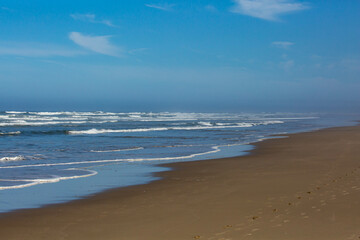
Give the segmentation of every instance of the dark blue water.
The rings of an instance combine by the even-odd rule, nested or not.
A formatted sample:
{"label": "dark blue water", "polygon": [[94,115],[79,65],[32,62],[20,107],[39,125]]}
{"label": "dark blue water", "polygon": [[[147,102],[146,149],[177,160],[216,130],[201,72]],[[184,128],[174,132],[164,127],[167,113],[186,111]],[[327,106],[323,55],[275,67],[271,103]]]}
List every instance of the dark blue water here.
{"label": "dark blue water", "polygon": [[248,114],[206,113],[123,113],[97,112],[16,112],[9,111],[0,113],[0,212],[23,208],[38,207],[45,204],[62,202],[86,196],[110,188],[140,184],[155,180],[151,173],[165,170],[155,164],[169,162],[208,159],[240,155],[252,147],[248,144],[268,137],[274,134],[308,131],[327,127],[354,124],[355,116],[335,116],[319,114],[271,113]]}

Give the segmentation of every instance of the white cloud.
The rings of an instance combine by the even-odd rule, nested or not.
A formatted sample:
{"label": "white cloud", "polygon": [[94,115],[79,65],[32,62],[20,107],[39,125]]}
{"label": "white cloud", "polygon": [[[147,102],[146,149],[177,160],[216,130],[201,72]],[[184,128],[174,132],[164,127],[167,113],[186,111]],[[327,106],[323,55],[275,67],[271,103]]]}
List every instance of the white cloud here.
{"label": "white cloud", "polygon": [[176,5],[172,4],[168,4],[164,3],[166,4],[146,4],[144,5],[150,8],[153,8],[164,11],[170,11],[174,9],[172,8]]}
{"label": "white cloud", "polygon": [[54,57],[58,56],[63,57],[73,57],[79,55],[86,54],[82,51],[67,49],[59,46],[34,43],[14,43],[8,44],[3,42],[0,46],[0,55],[10,56],[31,57]]}
{"label": "white cloud", "polygon": [[82,34],[78,32],[72,32],[69,34],[69,38],[74,42],[80,46],[84,48],[92,51],[98,53],[111,56],[119,57],[122,55],[123,51],[118,47],[112,44],[109,40],[110,36],[91,36]]}
{"label": "white cloud", "polygon": [[118,27],[111,22],[112,21],[106,20],[99,20],[97,19],[95,14],[91,14],[87,13],[89,14],[70,14],[70,15],[74,20],[85,21],[83,22],[98,23],[103,24],[112,27]]}
{"label": "white cloud", "polygon": [[275,21],[279,20],[279,16],[281,15],[303,10],[310,8],[306,3],[302,3],[292,0],[234,0],[236,5],[232,8],[232,12],[251,16],[256,18],[260,18],[266,20]]}
{"label": "white cloud", "polygon": [[290,47],[295,44],[293,42],[283,41],[275,41],[277,42],[272,42],[272,45],[279,48],[286,49],[290,48]]}

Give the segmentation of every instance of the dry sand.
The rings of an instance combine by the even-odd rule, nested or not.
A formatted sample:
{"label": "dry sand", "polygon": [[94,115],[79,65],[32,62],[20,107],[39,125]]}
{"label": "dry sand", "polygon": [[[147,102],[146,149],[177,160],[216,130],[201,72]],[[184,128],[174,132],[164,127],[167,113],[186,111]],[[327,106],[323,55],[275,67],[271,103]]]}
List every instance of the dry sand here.
{"label": "dry sand", "polygon": [[176,170],[158,174],[165,178],[150,184],[111,190],[88,198],[67,203],[42,208],[9,213],[0,215],[0,240],[23,239],[80,239],[161,240],[212,239],[303,240],[333,240],[360,239],[360,127],[344,127],[291,135],[287,138],[269,140],[255,144],[257,148],[248,156],[213,160],[166,164]]}

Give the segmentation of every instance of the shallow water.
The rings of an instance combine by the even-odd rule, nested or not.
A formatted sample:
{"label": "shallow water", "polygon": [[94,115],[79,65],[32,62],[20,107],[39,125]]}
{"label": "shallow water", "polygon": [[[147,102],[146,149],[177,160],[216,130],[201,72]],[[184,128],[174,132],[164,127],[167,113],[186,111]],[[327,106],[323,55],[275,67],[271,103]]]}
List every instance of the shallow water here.
{"label": "shallow water", "polygon": [[38,207],[47,204],[68,201],[111,188],[145,183],[155,180],[151,173],[166,170],[155,165],[167,162],[197,160],[226,157],[240,155],[252,148],[248,144],[268,137],[274,134],[300,132],[328,127],[354,124],[355,116],[338,116],[321,114],[269,113],[252,114],[206,113],[143,113],[83,112],[20,112],[9,111],[0,113],[0,212],[24,208]]}

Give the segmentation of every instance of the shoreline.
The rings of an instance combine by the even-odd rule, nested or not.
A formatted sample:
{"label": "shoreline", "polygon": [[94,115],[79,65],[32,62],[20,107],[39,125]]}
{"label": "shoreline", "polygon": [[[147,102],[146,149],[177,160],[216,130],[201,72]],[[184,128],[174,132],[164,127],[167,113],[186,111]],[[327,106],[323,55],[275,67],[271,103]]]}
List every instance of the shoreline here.
{"label": "shoreline", "polygon": [[[247,232],[249,239],[259,239],[255,236],[267,231],[258,226],[262,221],[269,220],[265,229],[276,229],[276,237],[282,240],[284,236],[277,232],[286,225],[291,225],[292,220],[286,219],[286,211],[280,214],[281,208],[275,206],[276,199],[290,209],[303,207],[300,199],[293,196],[303,194],[302,198],[309,202],[313,201],[312,192],[320,191],[322,182],[333,181],[328,172],[324,174],[319,166],[327,168],[327,171],[336,171],[335,175],[348,174],[350,166],[341,166],[334,160],[334,165],[339,165],[337,169],[333,169],[310,155],[305,150],[313,147],[308,144],[318,138],[313,144],[320,144],[324,149],[328,147],[323,135],[348,137],[350,142],[357,141],[349,132],[360,135],[360,127],[335,127],[308,132],[280,135],[288,138],[273,138],[251,144],[254,148],[247,155],[236,157],[160,164],[157,166],[171,168],[168,171],[158,173],[154,176],[162,178],[145,184],[107,190],[84,198],[65,203],[54,204],[35,209],[24,209],[0,214],[0,235],[8,237],[7,239],[24,239],[20,236],[32,236],[36,239],[49,236],[53,239],[98,239],[100,233],[106,235],[106,239],[165,239],[198,239],[218,239],[229,234],[230,239],[245,235],[241,232]],[[295,155],[291,157],[295,159],[294,167],[283,159],[276,159],[293,146],[294,143],[306,145],[297,155],[304,155],[304,161]],[[99,225],[91,216],[106,220],[121,222],[123,226],[104,226],[91,229],[92,236],[86,230],[85,225]],[[309,213],[300,211],[298,220],[310,220]],[[323,201],[312,209],[319,215],[322,211]],[[68,224],[67,228],[61,230],[55,227],[57,223]],[[275,174],[287,174],[292,173],[298,177],[299,182],[290,175],[280,177]],[[177,228],[168,228],[168,222],[177,223]],[[360,212],[359,202],[355,200],[356,210],[355,214]],[[327,239],[336,239],[334,234],[326,234]],[[305,239],[298,236],[286,235],[292,239]],[[243,203],[245,208],[239,207],[235,199]],[[247,193],[243,200],[237,193]],[[280,189],[274,189],[274,193],[270,192],[268,187],[275,187]],[[292,182],[294,189],[289,189],[288,182]],[[348,163],[356,164],[352,156]],[[348,145],[341,146],[337,143],[331,143],[347,149]],[[359,197],[359,192],[354,188],[354,194]],[[302,175],[308,173],[309,177],[303,179]],[[162,201],[163,207],[154,201]],[[299,191],[306,185],[308,190]],[[257,210],[257,205],[265,205]],[[234,211],[243,217],[235,216]],[[133,225],[139,224],[140,230]],[[245,230],[248,225],[253,229]],[[266,200],[258,196],[267,196]],[[50,217],[50,222],[43,221]],[[271,224],[272,219],[278,224]],[[339,141],[334,138],[328,141]],[[111,212],[114,207],[118,211]],[[236,171],[240,176],[233,175]],[[160,221],[155,221],[157,215]],[[269,174],[276,179],[269,178]],[[265,214],[265,207],[269,210]],[[269,197],[272,193],[275,197]],[[275,234],[274,230],[269,232]]]}

